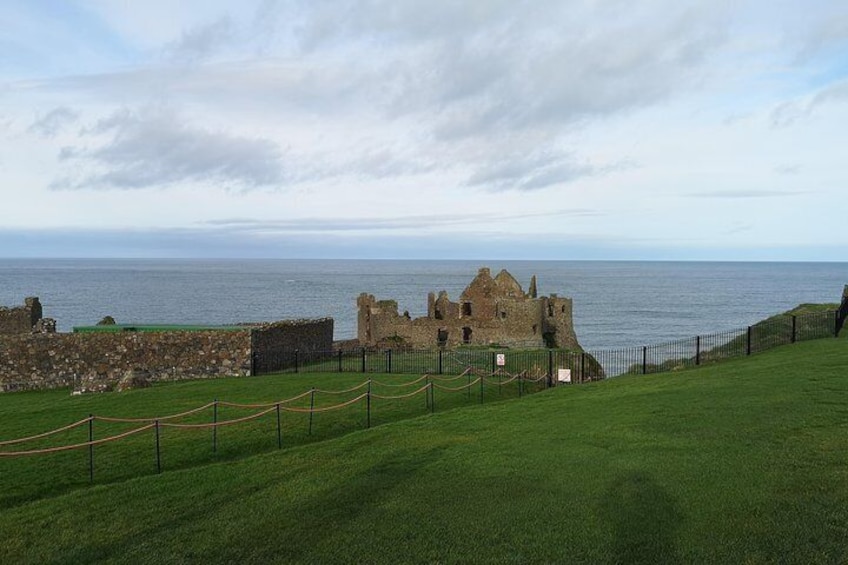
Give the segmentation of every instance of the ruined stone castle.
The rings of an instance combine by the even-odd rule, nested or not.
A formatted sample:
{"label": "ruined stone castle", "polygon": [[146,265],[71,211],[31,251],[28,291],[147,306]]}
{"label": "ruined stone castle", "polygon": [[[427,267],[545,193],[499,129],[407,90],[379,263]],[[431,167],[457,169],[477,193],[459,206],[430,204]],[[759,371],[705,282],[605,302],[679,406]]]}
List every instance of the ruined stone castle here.
{"label": "ruined stone castle", "polygon": [[574,331],[572,316],[572,299],[555,295],[537,297],[536,279],[533,275],[527,294],[509,272],[502,270],[493,279],[488,268],[481,268],[478,274],[460,295],[459,302],[452,302],[445,291],[429,293],[427,316],[413,319],[406,312],[399,314],[396,300],[376,300],[373,295],[362,293],[358,298],[358,338],[361,346],[372,347],[449,348],[464,344],[473,345],[498,345],[508,347],[551,347],[581,350]]}

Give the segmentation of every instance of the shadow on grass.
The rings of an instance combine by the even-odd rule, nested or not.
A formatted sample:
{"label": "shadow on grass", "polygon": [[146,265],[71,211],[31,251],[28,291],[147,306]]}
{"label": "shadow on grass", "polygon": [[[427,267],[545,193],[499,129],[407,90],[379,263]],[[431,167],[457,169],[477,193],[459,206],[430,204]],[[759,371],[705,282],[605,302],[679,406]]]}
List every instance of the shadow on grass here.
{"label": "shadow on grass", "polygon": [[600,515],[605,521],[610,529],[610,552],[614,562],[633,564],[642,563],[649,564],[680,563],[676,545],[676,534],[682,516],[676,506],[674,499],[667,493],[649,476],[643,472],[629,472],[618,477],[611,483],[600,503]]}

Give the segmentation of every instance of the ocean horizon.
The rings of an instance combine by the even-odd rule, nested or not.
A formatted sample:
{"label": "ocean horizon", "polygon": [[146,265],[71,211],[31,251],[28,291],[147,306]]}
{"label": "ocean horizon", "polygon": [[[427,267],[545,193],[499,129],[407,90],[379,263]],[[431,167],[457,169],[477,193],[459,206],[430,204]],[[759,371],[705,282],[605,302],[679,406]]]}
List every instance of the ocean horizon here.
{"label": "ocean horizon", "polygon": [[22,304],[26,296],[39,296],[46,317],[57,319],[59,331],[71,331],[74,326],[93,325],[108,314],[123,324],[227,324],[288,319],[334,317],[336,340],[356,338],[356,298],[362,292],[397,301],[400,313],[407,309],[412,317],[426,315],[428,293],[445,290],[454,301],[482,267],[508,270],[527,291],[532,274],[537,276],[539,295],[556,294],[574,299],[574,320],[578,341],[586,348],[598,349],[649,345],[742,327],[804,303],[837,303],[848,280],[848,262],[564,261],[508,260],[208,259],[0,259],[0,306],[13,307]]}

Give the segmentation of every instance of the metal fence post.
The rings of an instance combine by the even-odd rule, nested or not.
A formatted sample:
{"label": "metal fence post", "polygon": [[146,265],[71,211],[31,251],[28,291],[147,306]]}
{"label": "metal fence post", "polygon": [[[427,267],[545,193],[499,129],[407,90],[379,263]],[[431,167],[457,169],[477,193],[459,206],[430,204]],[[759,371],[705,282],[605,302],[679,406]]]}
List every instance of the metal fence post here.
{"label": "metal fence post", "polygon": [[585,378],[585,352],[581,352],[580,363],[580,381],[581,385],[584,382]]}
{"label": "metal fence post", "polygon": [[295,348],[294,355],[294,367],[295,373],[298,373],[299,367],[298,368],[299,362],[299,350]]}
{"label": "metal fence post", "polygon": [[315,388],[313,387],[310,391],[310,401],[309,420],[308,435],[312,434],[313,423],[314,405]]}
{"label": "metal fence post", "polygon": [[438,374],[441,375],[443,374],[443,350],[439,348],[438,355]]}
{"label": "metal fence post", "polygon": [[213,453],[217,451],[217,433],[218,425],[217,427],[218,405],[218,399],[216,398],[213,403]]}
{"label": "metal fence post", "polygon": [[491,365],[492,369],[491,372],[495,374],[496,368],[496,353],[493,351],[491,355]]}
{"label": "metal fence post", "polygon": [[160,425],[159,420],[155,420],[155,439],[156,455],[157,473],[161,473],[161,467],[160,444]]}
{"label": "metal fence post", "polygon": [[276,415],[277,431],[277,435],[278,449],[281,449],[282,445],[281,430],[281,422],[280,405],[279,401],[276,405]]}
{"label": "metal fence post", "polygon": [[647,346],[643,346],[642,349],[642,373],[643,375],[647,374]]}
{"label": "metal fence post", "polygon": [[367,387],[366,398],[367,422],[367,428],[370,428],[371,424],[371,386],[372,382],[369,378]]}
{"label": "metal fence post", "polygon": [[548,353],[548,372],[553,378],[553,352],[549,348]]}
{"label": "metal fence post", "polygon": [[749,356],[751,355],[752,330],[752,326],[748,326],[747,329],[746,350],[746,355]]}
{"label": "metal fence post", "polygon": [[797,328],[796,319],[796,315],[792,315],[791,320],[792,324],[791,331],[791,343],[795,343],[797,338],[796,337],[796,326]]}
{"label": "metal fence post", "polygon": [[700,336],[696,336],[696,350],[695,363],[696,365],[700,365]]}
{"label": "metal fence post", "polygon": [[361,347],[361,372],[364,373],[366,372],[366,352],[365,347]]}
{"label": "metal fence post", "polygon": [[94,456],[93,435],[93,425],[94,417],[92,413],[89,416],[88,428],[89,453],[89,474],[90,482],[93,482],[94,468]]}
{"label": "metal fence post", "polygon": [[387,349],[386,353],[387,373],[391,373],[392,371],[392,349]]}
{"label": "metal fence post", "polygon": [[342,364],[343,354],[341,348],[338,352],[338,371],[339,373],[343,372]]}

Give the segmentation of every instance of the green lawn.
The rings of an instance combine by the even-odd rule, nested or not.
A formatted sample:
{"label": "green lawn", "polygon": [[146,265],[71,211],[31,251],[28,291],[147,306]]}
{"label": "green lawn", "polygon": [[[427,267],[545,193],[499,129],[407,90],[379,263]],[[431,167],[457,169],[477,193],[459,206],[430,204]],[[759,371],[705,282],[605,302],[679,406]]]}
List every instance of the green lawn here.
{"label": "green lawn", "polygon": [[[503,403],[493,387],[484,405],[456,394],[436,399],[437,413],[427,414],[421,397],[385,405],[366,430],[362,411],[317,415],[312,437],[306,435],[303,418],[284,424],[284,450],[276,449],[275,421],[270,417],[241,435],[238,427],[220,429],[218,454],[211,454],[211,433],[165,430],[162,474],[156,476],[152,435],[96,450],[95,486],[87,486],[87,452],[1,462],[0,563],[163,562],[233,563],[338,562],[833,563],[848,563],[848,340],[824,339],[781,347],[758,355],[676,373],[625,377],[579,386],[557,388]],[[1,440],[44,430],[47,423],[66,424],[91,412],[115,415],[147,415],[195,407],[214,398],[242,401],[273,401],[314,385],[317,375],[181,383],[123,394],[71,397],[62,392],[0,395]],[[362,375],[332,375],[337,388],[362,382]]]}

